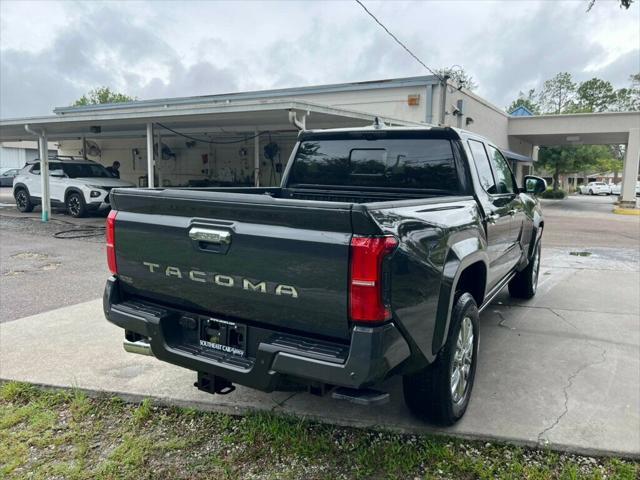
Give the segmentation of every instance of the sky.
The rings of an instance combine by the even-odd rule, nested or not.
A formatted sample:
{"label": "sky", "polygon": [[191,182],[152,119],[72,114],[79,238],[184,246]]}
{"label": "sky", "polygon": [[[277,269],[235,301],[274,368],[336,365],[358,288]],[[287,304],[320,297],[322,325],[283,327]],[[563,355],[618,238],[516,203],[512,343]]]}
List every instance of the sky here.
{"label": "sky", "polygon": [[[425,75],[430,74],[398,45],[353,1],[306,2],[286,1],[128,1],[88,2],[51,0],[42,2],[2,0],[0,4],[0,118],[47,115],[57,106],[67,106],[96,86],[105,86],[140,99],[187,96]],[[596,76],[610,81],[617,87],[629,86],[628,75],[640,72],[640,1],[636,1],[629,10],[620,9],[617,0],[598,0],[590,12],[586,12],[587,0],[559,1],[543,0],[382,2],[363,0],[368,8],[425,63],[433,68],[461,65],[479,84],[475,92],[501,108],[506,106],[522,91],[540,87],[543,81],[562,71],[570,72],[577,81]]]}

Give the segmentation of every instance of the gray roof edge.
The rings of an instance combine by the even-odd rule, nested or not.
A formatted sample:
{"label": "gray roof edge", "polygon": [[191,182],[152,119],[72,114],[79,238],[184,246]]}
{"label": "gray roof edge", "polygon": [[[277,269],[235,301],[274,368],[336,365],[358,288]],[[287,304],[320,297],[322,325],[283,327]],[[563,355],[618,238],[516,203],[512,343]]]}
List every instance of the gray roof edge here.
{"label": "gray roof edge", "polygon": [[[161,119],[165,116],[169,116],[175,119],[188,117],[192,115],[203,115],[259,111],[268,111],[287,110],[306,111],[353,118],[371,121],[377,116],[373,114],[296,100],[274,100],[211,105],[197,108],[183,108],[176,111],[168,111],[159,108],[137,112],[133,111],[115,112],[111,111],[91,112],[76,112],[65,115],[57,115],[10,119],[0,119],[0,139],[8,129],[17,127],[21,128],[26,124],[45,129],[54,125],[74,122],[89,124],[95,122],[119,120],[149,122],[157,118]],[[382,121],[392,124],[410,126],[424,126],[422,122],[409,121],[386,116],[378,116]],[[7,138],[1,141],[16,141],[18,137],[14,138]],[[25,138],[30,134],[24,133]],[[18,139],[23,139],[21,135]]]}
{"label": "gray roof edge", "polygon": [[153,99],[118,103],[80,106],[58,107],[54,108],[53,112],[60,115],[69,113],[86,112],[99,110],[126,109],[143,107],[183,105],[205,103],[212,103],[260,99],[269,99],[292,96],[299,94],[307,95],[311,94],[353,91],[428,85],[439,83],[438,78],[432,75],[379,80],[333,84],[265,90],[196,96]]}

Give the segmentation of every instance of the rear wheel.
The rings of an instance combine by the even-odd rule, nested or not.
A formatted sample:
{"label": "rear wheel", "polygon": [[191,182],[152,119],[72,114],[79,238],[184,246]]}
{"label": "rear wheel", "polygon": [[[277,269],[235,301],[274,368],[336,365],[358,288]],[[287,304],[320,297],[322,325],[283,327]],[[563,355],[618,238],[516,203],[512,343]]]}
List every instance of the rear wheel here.
{"label": "rear wheel", "polygon": [[30,198],[30,196],[27,190],[23,188],[21,188],[15,191],[14,197],[16,202],[16,206],[19,211],[25,213],[31,212],[33,210],[34,206]]}
{"label": "rear wheel", "polygon": [[594,195],[594,191],[591,189],[590,188],[589,193],[590,195]]}
{"label": "rear wheel", "polygon": [[516,298],[529,299],[533,297],[536,293],[539,274],[541,250],[541,240],[539,240],[535,247],[533,256],[525,269],[517,273],[515,277],[509,282],[509,292],[512,297]]}
{"label": "rear wheel", "polygon": [[74,192],[69,194],[65,203],[66,203],[67,212],[73,217],[76,218],[84,217],[86,214],[86,205],[84,199],[81,194]]}
{"label": "rear wheel", "polygon": [[415,373],[403,376],[403,387],[405,403],[416,416],[440,425],[452,425],[464,415],[469,402],[474,381],[477,360],[479,333],[478,310],[474,298],[468,293],[462,293],[456,301],[451,316],[451,324],[447,341],[433,364]]}

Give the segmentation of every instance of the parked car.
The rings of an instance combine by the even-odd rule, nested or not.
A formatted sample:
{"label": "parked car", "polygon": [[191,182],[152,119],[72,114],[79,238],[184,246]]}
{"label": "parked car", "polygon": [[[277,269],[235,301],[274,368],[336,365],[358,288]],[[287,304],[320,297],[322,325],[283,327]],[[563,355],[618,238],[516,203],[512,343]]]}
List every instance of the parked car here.
{"label": "parked car", "polygon": [[[622,193],[622,182],[616,184],[611,186],[611,194],[617,195],[621,195]],[[640,196],[640,181],[638,181],[637,183],[636,181],[635,192],[636,196]]]}
{"label": "parked car", "polygon": [[622,185],[621,181],[620,183],[610,185],[610,190],[612,195],[621,195]]}
{"label": "parked car", "polygon": [[[102,165],[88,160],[65,157],[57,157],[49,159],[49,175],[51,206],[64,206],[69,214],[74,217],[83,217],[90,211],[96,211],[110,208],[110,202],[109,193],[113,187],[133,187],[134,184],[114,178],[109,173]],[[35,206],[41,203],[41,182],[40,173],[41,165],[39,159],[27,164],[14,179],[13,186],[13,193],[18,210],[22,212],[31,212]]]}
{"label": "parked car", "polygon": [[609,195],[611,194],[611,187],[607,183],[603,182],[590,182],[585,185],[580,185],[579,189],[579,193],[581,194],[598,195],[602,194]]}
{"label": "parked car", "polygon": [[[159,359],[197,372],[197,388],[210,393],[228,394],[236,383],[266,391],[302,388],[318,394],[333,390],[334,397],[365,405],[385,401],[390,394],[373,389],[391,375],[402,375],[405,401],[414,414],[440,424],[452,424],[464,415],[471,393],[478,359],[479,315],[507,284],[512,297],[531,298],[536,294],[544,220],[535,195],[547,189],[544,179],[529,176],[520,190],[506,160],[494,144],[475,134],[451,128],[369,128],[301,132],[279,188],[215,188],[115,189],[112,193],[113,208],[107,220],[107,258],[112,275],[107,281],[103,304],[107,320],[124,329],[126,351],[153,355]],[[153,249],[140,248],[153,238]]]}
{"label": "parked car", "polygon": [[21,169],[7,169],[1,174],[0,175],[0,187],[11,187],[13,184],[13,180],[20,170]]}

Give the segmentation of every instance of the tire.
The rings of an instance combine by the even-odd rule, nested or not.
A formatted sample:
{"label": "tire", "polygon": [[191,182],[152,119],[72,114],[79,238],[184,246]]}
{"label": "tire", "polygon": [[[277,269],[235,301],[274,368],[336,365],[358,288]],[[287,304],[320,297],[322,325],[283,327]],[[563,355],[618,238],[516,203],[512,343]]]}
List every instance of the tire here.
{"label": "tire", "polygon": [[34,205],[31,199],[29,193],[25,188],[20,188],[15,191],[14,196],[16,202],[16,206],[19,211],[23,213],[28,213],[34,210]]}
{"label": "tire", "polygon": [[[454,425],[464,414],[468,405],[474,382],[478,353],[479,331],[479,316],[477,306],[471,294],[463,292],[455,302],[451,316],[451,321],[447,341],[433,364],[415,373],[403,376],[403,390],[405,402],[412,413],[421,419],[443,426]],[[456,370],[459,383],[455,383]],[[460,385],[460,389],[455,389],[454,385]]]}
{"label": "tire", "polygon": [[67,211],[72,217],[76,218],[80,218],[85,216],[87,211],[86,204],[82,195],[76,192],[73,192],[68,195],[66,199],[65,204]]}
{"label": "tire", "polygon": [[509,290],[510,296],[514,298],[526,299],[530,299],[535,296],[537,288],[539,273],[541,250],[541,240],[538,241],[535,247],[533,257],[525,269],[517,273],[515,277],[510,282],[508,286]]}
{"label": "tire", "polygon": [[590,195],[594,195],[593,189],[592,191],[590,188],[589,193]]}

